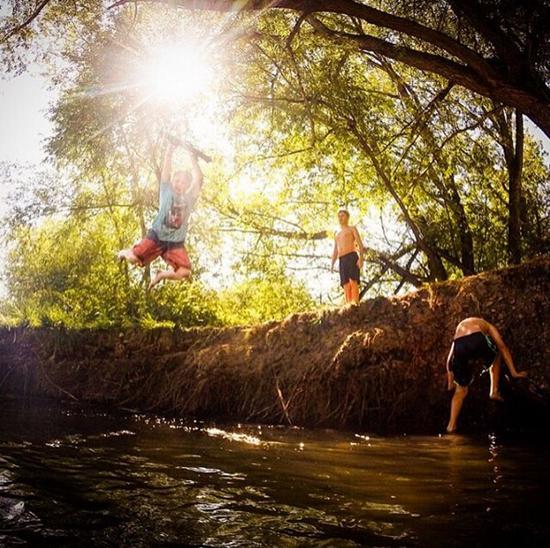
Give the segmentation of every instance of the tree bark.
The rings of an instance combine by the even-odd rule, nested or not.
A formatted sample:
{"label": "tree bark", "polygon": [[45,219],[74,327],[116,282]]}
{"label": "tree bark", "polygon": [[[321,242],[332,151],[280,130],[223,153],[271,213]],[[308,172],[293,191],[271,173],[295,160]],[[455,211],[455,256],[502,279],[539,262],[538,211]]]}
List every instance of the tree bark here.
{"label": "tree bark", "polygon": [[508,244],[509,260],[510,264],[519,264],[522,260],[521,237],[521,211],[522,189],[523,156],[524,140],[523,114],[516,108],[515,115],[515,148],[513,157],[509,169],[509,186],[508,190],[509,198],[508,239]]}
{"label": "tree bark", "polygon": [[515,112],[515,132],[512,128],[511,113],[509,117],[504,110],[496,111],[493,117],[495,127],[498,133],[498,139],[503,152],[508,175],[508,205],[507,238],[508,258],[509,264],[520,264],[522,257],[521,242],[522,182],[524,138],[523,115],[517,108]]}

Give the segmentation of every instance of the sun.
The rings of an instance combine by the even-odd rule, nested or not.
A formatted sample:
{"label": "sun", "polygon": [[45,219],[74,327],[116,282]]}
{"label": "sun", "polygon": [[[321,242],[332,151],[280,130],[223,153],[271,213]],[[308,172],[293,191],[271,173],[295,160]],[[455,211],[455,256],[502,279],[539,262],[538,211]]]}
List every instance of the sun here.
{"label": "sun", "polygon": [[202,36],[195,39],[188,36],[184,39],[142,44],[136,51],[137,55],[125,57],[126,65],[120,68],[121,73],[125,73],[125,88],[134,105],[131,111],[138,112],[141,117],[163,126],[165,130],[174,133],[185,133],[187,138],[206,148],[215,148],[226,153],[229,147],[227,140],[223,138],[225,131],[220,128],[220,112],[224,106],[220,99],[224,73],[223,52],[213,46],[208,37]]}
{"label": "sun", "polygon": [[140,87],[142,86],[145,94],[150,98],[163,102],[186,102],[208,93],[212,84],[212,69],[205,54],[200,49],[198,44],[173,44],[169,46],[157,47],[151,50],[144,61],[138,75]]}

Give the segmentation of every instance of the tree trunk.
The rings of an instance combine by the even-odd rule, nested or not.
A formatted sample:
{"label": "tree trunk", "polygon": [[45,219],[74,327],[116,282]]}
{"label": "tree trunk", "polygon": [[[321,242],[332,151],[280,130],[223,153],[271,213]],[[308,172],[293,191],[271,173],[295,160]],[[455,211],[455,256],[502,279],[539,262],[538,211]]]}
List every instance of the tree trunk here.
{"label": "tree trunk", "polygon": [[[453,174],[444,180],[441,175],[448,172],[449,166],[448,161],[442,150],[438,146],[438,141],[428,123],[427,111],[414,91],[395,69],[389,61],[382,59],[380,66],[394,83],[401,100],[420,115],[424,112],[426,119],[417,129],[422,138],[431,151],[438,167],[437,170],[434,164],[430,164],[428,171],[430,178],[442,194],[443,198],[448,204],[456,221],[460,242],[460,267],[464,275],[468,276],[475,274],[475,264],[472,234],[461,198],[455,183]],[[431,102],[432,105],[445,100],[452,88],[450,84],[443,88]]]}
{"label": "tree trunk", "polygon": [[414,219],[405,203],[397,191],[390,177],[383,167],[379,159],[379,154],[375,143],[371,142],[353,125],[350,129],[356,136],[362,149],[370,160],[379,178],[386,188],[398,206],[408,227],[409,227],[414,235],[417,247],[425,254],[430,272],[429,281],[443,281],[448,279],[448,275],[440,255],[430,244],[425,236],[426,232],[426,227],[422,230],[418,221]]}
{"label": "tree trunk", "polygon": [[464,207],[453,181],[451,184],[453,185],[452,194],[454,212],[457,218],[457,222],[460,240],[461,260],[461,268],[464,275],[467,276],[475,274],[475,262],[473,242],[473,238]]}
{"label": "tree trunk", "polygon": [[522,258],[521,241],[521,210],[522,188],[523,157],[524,139],[523,114],[517,108],[515,114],[515,146],[514,155],[509,166],[509,185],[508,192],[509,196],[508,237],[508,251],[510,264],[519,264]]}

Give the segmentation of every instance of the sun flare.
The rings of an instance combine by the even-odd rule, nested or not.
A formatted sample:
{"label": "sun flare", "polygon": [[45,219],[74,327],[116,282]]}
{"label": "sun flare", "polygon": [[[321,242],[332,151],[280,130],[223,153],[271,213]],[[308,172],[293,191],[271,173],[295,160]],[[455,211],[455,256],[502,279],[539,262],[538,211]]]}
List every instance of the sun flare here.
{"label": "sun flare", "polygon": [[196,44],[177,44],[155,48],[151,51],[140,70],[139,79],[148,97],[164,102],[185,102],[207,93],[212,83],[212,71],[207,59]]}

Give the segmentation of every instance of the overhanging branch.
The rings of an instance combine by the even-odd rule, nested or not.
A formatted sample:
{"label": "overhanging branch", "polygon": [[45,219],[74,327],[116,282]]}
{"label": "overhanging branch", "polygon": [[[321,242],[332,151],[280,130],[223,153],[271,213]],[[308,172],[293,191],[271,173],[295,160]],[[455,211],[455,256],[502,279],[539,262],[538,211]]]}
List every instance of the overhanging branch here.
{"label": "overhanging branch", "polygon": [[25,20],[21,23],[9,31],[0,40],[0,44],[5,42],[22,30],[28,26],[36,19],[51,0],[42,0]]}

